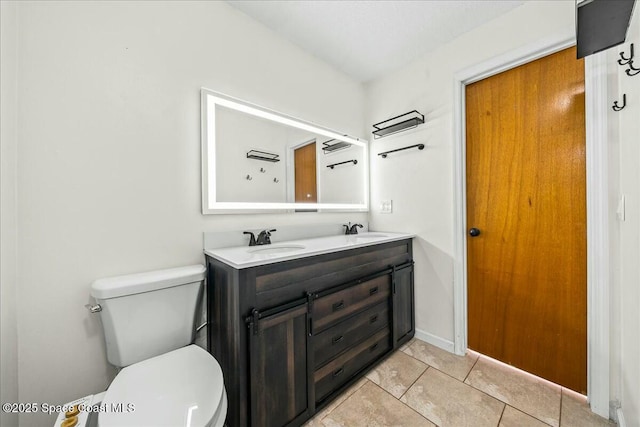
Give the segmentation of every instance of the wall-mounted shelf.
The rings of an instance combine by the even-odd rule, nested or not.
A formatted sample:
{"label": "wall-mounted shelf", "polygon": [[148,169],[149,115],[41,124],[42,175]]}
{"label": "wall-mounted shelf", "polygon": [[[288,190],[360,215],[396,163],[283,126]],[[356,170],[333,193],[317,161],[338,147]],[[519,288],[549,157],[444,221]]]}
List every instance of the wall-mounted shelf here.
{"label": "wall-mounted shelf", "polygon": [[276,154],[255,150],[250,150],[246,155],[247,158],[271,162],[278,162],[280,161],[279,156],[280,155]]}
{"label": "wall-mounted shelf", "polygon": [[326,141],[322,142],[323,147],[322,148],[322,149],[325,155],[326,154],[331,153],[351,146],[351,144],[346,142],[335,139],[333,139]]}
{"label": "wall-mounted shelf", "polygon": [[376,139],[391,135],[402,131],[414,128],[424,123],[424,115],[415,110],[409,112],[392,118],[375,124],[373,126],[375,130],[373,131],[374,139]]}

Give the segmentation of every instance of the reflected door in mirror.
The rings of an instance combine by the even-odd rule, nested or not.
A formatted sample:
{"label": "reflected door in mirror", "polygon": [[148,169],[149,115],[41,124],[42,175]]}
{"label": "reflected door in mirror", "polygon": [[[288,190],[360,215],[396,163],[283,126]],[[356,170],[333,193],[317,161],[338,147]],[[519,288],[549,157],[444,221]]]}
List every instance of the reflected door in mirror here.
{"label": "reflected door in mirror", "polygon": [[314,142],[305,146],[296,149],[294,154],[295,182],[295,202],[309,203],[313,203],[317,202],[316,163],[316,143]]}

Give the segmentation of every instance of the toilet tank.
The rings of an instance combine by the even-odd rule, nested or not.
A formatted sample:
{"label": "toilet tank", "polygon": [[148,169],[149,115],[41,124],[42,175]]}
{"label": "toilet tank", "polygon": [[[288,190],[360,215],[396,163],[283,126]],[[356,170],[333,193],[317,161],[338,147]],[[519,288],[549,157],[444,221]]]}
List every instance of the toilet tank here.
{"label": "toilet tank", "polygon": [[100,313],[104,332],[108,361],[115,366],[122,367],[174,350],[192,343],[195,337],[195,322],[205,275],[205,267],[201,265],[190,266],[115,277],[96,280],[91,287],[91,295],[101,307]]}

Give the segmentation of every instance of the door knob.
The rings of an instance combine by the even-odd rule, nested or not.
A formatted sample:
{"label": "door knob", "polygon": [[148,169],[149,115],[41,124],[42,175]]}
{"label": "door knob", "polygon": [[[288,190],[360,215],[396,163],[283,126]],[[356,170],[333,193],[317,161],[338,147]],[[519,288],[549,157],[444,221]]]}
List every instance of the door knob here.
{"label": "door knob", "polygon": [[472,237],[476,237],[481,234],[480,230],[477,228],[473,228],[469,229],[469,235]]}

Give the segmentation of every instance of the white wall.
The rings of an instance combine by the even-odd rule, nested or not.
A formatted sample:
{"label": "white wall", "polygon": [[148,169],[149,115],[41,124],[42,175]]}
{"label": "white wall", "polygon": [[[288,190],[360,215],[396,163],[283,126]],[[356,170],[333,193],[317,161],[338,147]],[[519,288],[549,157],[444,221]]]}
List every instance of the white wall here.
{"label": "white wall", "polygon": [[[613,257],[612,261],[611,314],[612,319],[611,328],[612,398],[620,400],[626,426],[640,426],[640,342],[639,338],[640,324],[640,203],[640,148],[640,76],[630,77],[623,72],[628,66],[618,66],[617,61],[620,57],[617,53],[624,51],[628,57],[630,42],[640,47],[640,10],[636,7],[627,38],[627,42],[608,51],[608,64],[610,69],[609,84],[610,102],[617,101],[622,104],[622,95],[626,93],[626,108],[619,112],[610,112],[609,117],[610,141],[610,174],[612,183],[611,194],[612,249]],[[626,213],[624,222],[617,218],[615,213],[620,195],[625,195]],[[636,52],[636,67],[638,67],[638,57]]]}
{"label": "white wall", "polygon": [[[366,214],[201,215],[200,176],[200,86],[215,90],[356,136],[363,134],[363,87],[221,2],[142,2],[18,2],[18,176],[18,275],[19,397],[21,401],[59,403],[104,390],[113,374],[105,359],[101,328],[96,317],[89,315],[83,305],[91,301],[88,288],[93,280],[108,276],[202,262],[202,232],[207,231],[254,229],[287,224],[366,222]],[[50,425],[54,417],[25,415],[19,420],[23,426]]]}
{"label": "white wall", "polygon": [[[457,71],[549,36],[558,34],[570,37],[574,30],[574,2],[537,1],[528,3],[465,34],[394,73],[367,85],[367,123],[375,123],[415,109],[425,114],[426,123],[415,129],[371,142],[371,202],[370,229],[415,232],[418,236],[414,244],[414,258],[416,262],[416,327],[425,332],[441,344],[451,346],[453,339],[453,216],[453,75]],[[423,142],[427,147],[422,151],[415,149],[392,154],[384,160],[376,153]],[[393,214],[379,214],[380,201],[393,199]]]}
{"label": "white wall", "polygon": [[[221,202],[273,202],[286,203],[286,165],[284,159],[288,134],[297,130],[287,126],[226,108],[217,106],[215,111],[216,133],[216,201]],[[247,158],[247,154],[251,149],[279,155],[281,162],[270,162]],[[274,178],[278,179],[279,183],[273,182]],[[247,175],[251,176],[250,180],[246,179]]]}
{"label": "white wall", "polygon": [[[0,252],[0,364],[0,402],[18,402],[17,326],[16,305],[16,183],[17,152],[16,127],[16,50],[17,36],[15,4],[0,2],[0,54],[1,58],[0,109],[0,173],[1,192],[0,205],[1,209],[0,220],[1,247]],[[18,425],[18,414],[5,413],[3,410],[0,414],[0,425],[9,427]]]}
{"label": "white wall", "polygon": [[[374,123],[415,108],[426,115],[426,123],[415,130],[371,142],[371,200],[370,227],[374,230],[410,231],[419,234],[413,249],[416,263],[416,326],[436,343],[447,346],[453,341],[453,230],[453,132],[453,76],[455,72],[503,53],[553,35],[570,37],[574,30],[574,2],[539,2],[530,2],[466,34],[394,73],[367,84],[367,123]],[[610,101],[621,100],[621,94],[627,92],[627,108],[620,113],[609,113],[609,145],[611,241],[611,400],[619,399],[628,426],[640,425],[640,344],[637,337],[640,326],[640,262],[640,149],[638,145],[640,138],[640,95],[637,77],[627,77],[615,63],[623,47],[627,53],[630,41],[640,46],[638,7],[636,8],[627,43],[610,51],[608,61],[613,74],[609,79]],[[381,160],[376,154],[382,151],[425,142],[425,151],[410,150]],[[626,222],[618,222],[615,213],[620,192],[625,194],[627,203]],[[380,214],[378,208],[381,200],[393,199],[393,215]]]}
{"label": "white wall", "polygon": [[[319,200],[325,203],[340,203],[361,204],[365,202],[364,198],[365,184],[362,178],[364,173],[365,167],[364,149],[362,147],[353,145],[349,147],[325,154],[322,149],[322,141],[327,139],[318,139],[317,150],[317,163],[319,170],[319,181],[320,185]],[[332,169],[326,166],[350,160],[356,160],[357,164],[349,163],[336,166]]]}

